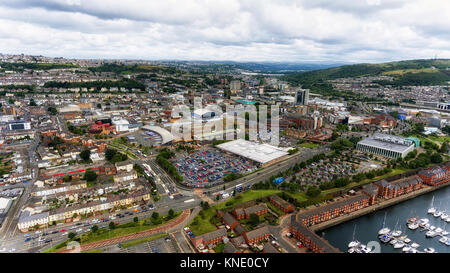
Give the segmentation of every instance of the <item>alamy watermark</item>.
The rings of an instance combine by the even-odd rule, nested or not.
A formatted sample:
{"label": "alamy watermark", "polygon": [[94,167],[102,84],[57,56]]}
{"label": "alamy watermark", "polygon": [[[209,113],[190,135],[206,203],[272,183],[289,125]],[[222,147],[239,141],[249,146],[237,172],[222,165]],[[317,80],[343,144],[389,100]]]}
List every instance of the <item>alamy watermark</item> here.
{"label": "alamy watermark", "polygon": [[[254,141],[261,140],[275,146],[279,146],[279,105],[270,105],[270,113],[268,119],[268,105],[260,105],[256,106],[251,104],[245,105],[240,104],[236,105],[225,105],[225,113],[220,105],[209,105],[204,108],[200,97],[194,97],[194,108],[192,113],[190,108],[185,105],[178,105],[173,108],[171,115],[173,119],[177,118],[171,129],[171,133],[175,136],[181,137],[184,141],[199,140],[226,140],[245,139],[247,134],[248,141]],[[268,123],[270,118],[270,128]],[[248,123],[248,128],[245,127]]]}

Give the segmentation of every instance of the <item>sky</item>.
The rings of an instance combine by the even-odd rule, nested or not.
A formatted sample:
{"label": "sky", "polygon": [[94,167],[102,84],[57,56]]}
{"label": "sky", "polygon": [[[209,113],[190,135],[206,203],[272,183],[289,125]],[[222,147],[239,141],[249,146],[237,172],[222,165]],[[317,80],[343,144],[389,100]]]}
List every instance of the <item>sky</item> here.
{"label": "sky", "polygon": [[268,62],[320,62],[337,63],[380,62],[411,59],[450,58],[450,1],[446,0],[246,0],[126,0],[41,0],[0,0],[0,54],[24,54],[71,58],[168,60],[218,60]]}

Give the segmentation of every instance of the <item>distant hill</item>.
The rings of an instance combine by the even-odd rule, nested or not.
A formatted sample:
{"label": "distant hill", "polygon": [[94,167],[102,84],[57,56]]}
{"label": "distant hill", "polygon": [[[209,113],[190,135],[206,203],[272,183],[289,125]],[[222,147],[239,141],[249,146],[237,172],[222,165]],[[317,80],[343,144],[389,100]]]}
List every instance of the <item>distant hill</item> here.
{"label": "distant hill", "polygon": [[332,91],[331,85],[325,81],[340,78],[367,76],[372,76],[385,75],[394,77],[394,81],[380,81],[379,84],[385,85],[390,84],[395,86],[418,85],[445,85],[450,79],[450,59],[430,59],[428,60],[412,60],[374,64],[364,64],[346,65],[325,69],[315,70],[311,71],[288,74],[281,78],[292,84],[297,85],[301,84],[304,88],[308,88],[318,92],[325,91]]}

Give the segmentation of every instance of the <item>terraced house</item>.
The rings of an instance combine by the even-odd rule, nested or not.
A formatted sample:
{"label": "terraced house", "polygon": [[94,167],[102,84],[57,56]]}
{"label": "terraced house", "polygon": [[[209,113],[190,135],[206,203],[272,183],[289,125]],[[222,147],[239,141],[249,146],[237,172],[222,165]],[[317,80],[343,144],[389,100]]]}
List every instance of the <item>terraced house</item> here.
{"label": "terraced house", "polygon": [[353,197],[324,206],[301,213],[298,214],[299,220],[304,226],[309,226],[323,222],[332,219],[341,215],[355,211],[368,206],[369,204],[369,197],[363,194],[360,194]]}
{"label": "terraced house", "polygon": [[431,186],[435,186],[440,185],[449,181],[450,181],[450,163],[448,163],[444,166],[433,167],[423,170],[421,170],[418,174],[418,176],[424,181],[422,182]]}
{"label": "terraced house", "polygon": [[294,206],[277,195],[272,195],[269,197],[269,201],[275,206],[281,210],[285,213],[289,213],[293,211],[294,211]]}

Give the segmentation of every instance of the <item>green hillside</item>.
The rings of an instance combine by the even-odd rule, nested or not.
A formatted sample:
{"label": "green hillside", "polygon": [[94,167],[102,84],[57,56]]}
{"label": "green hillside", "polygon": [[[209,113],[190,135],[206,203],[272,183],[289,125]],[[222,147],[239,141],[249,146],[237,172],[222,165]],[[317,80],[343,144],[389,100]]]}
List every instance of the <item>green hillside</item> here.
{"label": "green hillside", "polygon": [[326,81],[340,78],[366,76],[375,76],[382,75],[393,76],[394,80],[391,82],[380,81],[379,83],[384,85],[389,84],[396,86],[409,85],[445,85],[450,79],[450,59],[432,59],[428,60],[413,60],[375,64],[363,64],[347,65],[326,69],[287,74],[282,79],[294,85],[300,84],[304,87],[320,93],[328,92],[332,92],[332,87]]}

